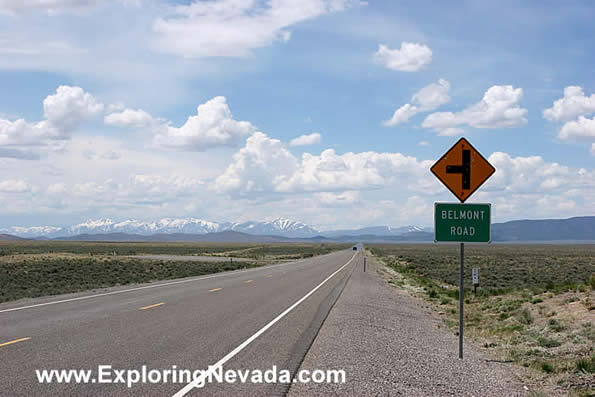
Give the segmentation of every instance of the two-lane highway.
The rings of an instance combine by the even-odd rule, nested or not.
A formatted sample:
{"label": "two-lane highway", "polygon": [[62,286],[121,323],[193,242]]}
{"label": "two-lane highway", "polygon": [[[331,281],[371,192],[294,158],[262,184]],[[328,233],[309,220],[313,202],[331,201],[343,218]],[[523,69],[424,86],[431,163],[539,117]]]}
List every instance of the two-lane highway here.
{"label": "two-lane highway", "polygon": [[229,395],[240,393],[244,395],[268,395],[279,392],[279,386],[262,384],[209,385],[202,390],[185,383],[138,384],[129,389],[123,384],[38,384],[35,369],[84,369],[96,371],[99,365],[109,365],[118,370],[173,369],[203,370],[216,363],[226,368],[260,369],[294,367],[305,353],[321,322],[360,258],[359,251],[342,251],[331,254],[299,261],[253,269],[130,287],[122,287],[68,296],[31,300],[26,303],[0,305],[0,395],[18,396],[61,395],[181,395],[198,393]]}

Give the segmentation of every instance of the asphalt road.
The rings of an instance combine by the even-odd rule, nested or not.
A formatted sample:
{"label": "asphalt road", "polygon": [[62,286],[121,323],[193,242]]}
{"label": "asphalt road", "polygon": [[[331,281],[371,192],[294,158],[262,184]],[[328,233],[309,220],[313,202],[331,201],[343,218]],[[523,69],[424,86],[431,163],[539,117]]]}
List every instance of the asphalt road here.
{"label": "asphalt road", "polygon": [[71,295],[31,300],[0,305],[0,396],[61,396],[180,395],[261,395],[282,394],[277,385],[258,384],[208,385],[200,390],[184,383],[138,384],[130,388],[121,384],[39,384],[35,373],[36,369],[92,369],[94,378],[99,365],[108,365],[117,370],[140,370],[144,364],[149,369],[207,369],[209,365],[219,363],[224,368],[259,369],[298,367],[318,329],[361,257],[360,253],[349,250],[299,261],[241,271],[128,287],[122,287]]}

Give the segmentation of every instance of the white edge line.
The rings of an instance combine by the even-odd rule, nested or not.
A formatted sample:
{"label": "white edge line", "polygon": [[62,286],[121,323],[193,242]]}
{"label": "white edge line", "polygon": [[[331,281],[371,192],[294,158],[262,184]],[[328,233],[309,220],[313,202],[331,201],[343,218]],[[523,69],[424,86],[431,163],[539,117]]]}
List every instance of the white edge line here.
{"label": "white edge line", "polygon": [[202,372],[199,376],[183,388],[173,395],[173,397],[182,397],[202,383],[207,376],[212,373],[245,348],[267,330],[284,317],[315,292],[321,287],[330,279],[350,264],[360,251],[359,251],[351,257],[351,259],[305,295],[289,307],[266,325],[234,349],[212,366],[209,366],[207,370]]}
{"label": "white edge line", "polygon": [[222,277],[234,274],[260,270],[268,269],[290,265],[305,260],[304,259],[295,261],[273,265],[263,266],[254,268],[237,270],[226,272],[221,272],[216,274],[203,276],[175,281],[145,286],[128,289],[90,295],[55,301],[48,302],[26,306],[12,308],[0,310],[0,313],[9,312],[45,306],[76,301],[111,295],[119,294],[129,292],[166,286],[197,281],[211,278]]}

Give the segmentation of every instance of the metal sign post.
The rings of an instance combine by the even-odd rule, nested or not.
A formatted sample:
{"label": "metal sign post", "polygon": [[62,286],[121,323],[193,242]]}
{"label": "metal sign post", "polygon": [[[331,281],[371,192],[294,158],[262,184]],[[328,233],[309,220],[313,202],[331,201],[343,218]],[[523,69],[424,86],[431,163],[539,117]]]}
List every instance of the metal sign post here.
{"label": "metal sign post", "polygon": [[464,243],[460,242],[460,276],[459,299],[459,358],[463,360],[463,339],[464,307]]}
{"label": "metal sign post", "polygon": [[[459,297],[459,359],[463,359],[463,340],[464,318],[464,244],[462,241],[460,244],[460,274]],[[461,199],[461,203],[465,203],[463,199]],[[463,174],[463,180],[465,177]]]}
{"label": "metal sign post", "polygon": [[464,242],[490,242],[491,204],[463,204],[496,170],[465,138],[461,138],[429,169],[459,200],[461,204],[447,203],[435,203],[435,242],[460,242],[459,315],[459,358],[463,359],[464,298]]}

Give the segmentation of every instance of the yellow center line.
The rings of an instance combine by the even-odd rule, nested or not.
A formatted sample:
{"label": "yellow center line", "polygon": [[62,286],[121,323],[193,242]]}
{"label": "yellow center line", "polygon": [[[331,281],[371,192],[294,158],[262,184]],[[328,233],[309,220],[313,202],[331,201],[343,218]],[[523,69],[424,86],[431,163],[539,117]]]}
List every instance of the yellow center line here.
{"label": "yellow center line", "polygon": [[24,341],[31,339],[30,337],[26,337],[24,338],[18,339],[3,343],[0,344],[0,348],[1,347],[12,344]]}
{"label": "yellow center line", "polygon": [[272,276],[274,275],[271,274],[267,275],[267,277],[274,277]]}
{"label": "yellow center line", "polygon": [[249,280],[245,281],[245,283],[250,283],[254,281],[252,280]]}
{"label": "yellow center line", "polygon": [[214,292],[224,289],[222,288],[217,288],[209,290],[209,292]]}
{"label": "yellow center line", "polygon": [[152,308],[163,305],[166,303],[162,302],[160,303],[159,303],[143,307],[142,307],[138,310],[144,310]]}

